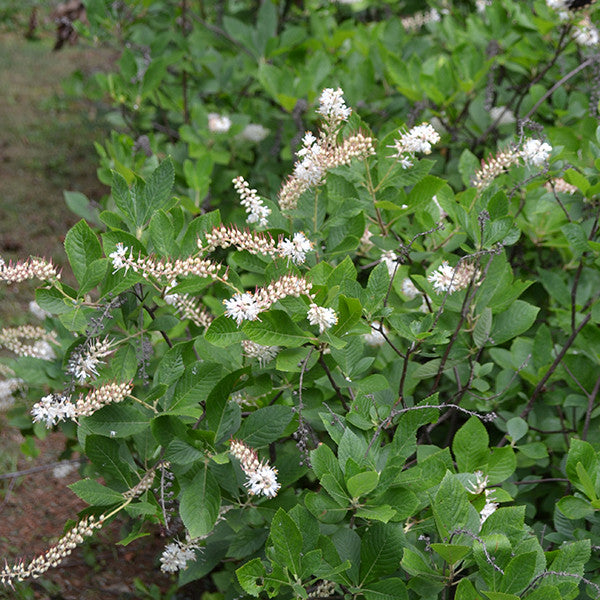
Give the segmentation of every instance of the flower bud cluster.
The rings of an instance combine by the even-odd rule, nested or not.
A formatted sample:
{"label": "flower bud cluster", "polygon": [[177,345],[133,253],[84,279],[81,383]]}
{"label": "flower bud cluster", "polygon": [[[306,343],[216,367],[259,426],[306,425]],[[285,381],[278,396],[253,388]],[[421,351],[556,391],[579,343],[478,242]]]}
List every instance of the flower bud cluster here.
{"label": "flower bud cluster", "polygon": [[406,169],[413,166],[416,153],[430,154],[432,150],[432,145],[437,144],[440,140],[440,135],[429,123],[425,122],[407,131],[400,131],[400,138],[396,139],[393,145],[387,147],[395,149],[395,153],[390,156],[393,158],[397,158],[402,168]]}
{"label": "flower bud cluster", "polygon": [[243,340],[241,343],[245,355],[250,358],[257,358],[260,365],[262,367],[268,362],[272,361],[277,355],[280,349],[278,346],[269,346],[263,345],[247,340]]}
{"label": "flower bud cluster", "polygon": [[547,182],[545,185],[546,190],[550,192],[553,190],[558,193],[564,193],[572,195],[578,191],[577,187],[567,182],[562,178],[556,178],[551,181]]}
{"label": "flower bud cluster", "polygon": [[157,468],[160,466],[167,468],[171,465],[168,461],[163,461],[149,469],[135,486],[123,493],[124,499],[133,499],[138,497],[151,488],[155,477]]}
{"label": "flower bud cluster", "polygon": [[335,593],[336,583],[331,581],[324,580],[316,586],[316,587],[312,592],[308,593],[308,598],[326,598],[333,595]]}
{"label": "flower bud cluster", "polygon": [[175,280],[177,276],[186,276],[193,275],[201,277],[210,277],[224,282],[227,278],[226,272],[220,273],[221,265],[213,263],[209,260],[198,257],[189,257],[170,261],[166,259],[158,259],[148,256],[140,256],[134,259],[131,248],[117,242],[115,251],[109,255],[113,262],[114,272],[124,268],[126,274],[130,267],[135,273],[139,272],[146,278],[153,278],[157,280],[166,280],[170,283]]}
{"label": "flower bud cluster", "polygon": [[406,31],[416,31],[428,23],[433,22],[439,22],[441,18],[439,11],[433,8],[428,11],[420,11],[408,17],[401,18],[401,23]]}
{"label": "flower bud cluster", "polygon": [[30,258],[24,261],[20,261],[14,264],[10,262],[7,264],[0,258],[0,281],[10,284],[23,282],[23,281],[35,278],[45,281],[55,281],[59,279],[60,275],[50,261],[39,258]]}
{"label": "flower bud cluster", "polygon": [[[37,358],[45,360],[53,360],[57,357],[50,343],[57,344],[57,337],[55,332],[48,332],[42,327],[26,325],[10,328],[5,328],[0,331],[0,348],[3,347],[19,356]],[[33,343],[25,343],[21,340],[27,340]]]}
{"label": "flower bud cluster", "polygon": [[490,156],[486,162],[482,160],[480,170],[476,172],[473,181],[474,186],[481,191],[490,185],[492,181],[510,167],[518,162],[520,155],[515,149],[510,148],[505,151],[501,151],[495,156]]}
{"label": "flower bud cluster", "polygon": [[26,565],[22,561],[13,566],[6,565],[0,572],[0,583],[11,586],[14,581],[22,581],[30,577],[37,578],[51,568],[58,566],[65,558],[71,554],[74,548],[93,534],[96,529],[100,529],[104,523],[105,516],[101,515],[97,520],[94,516],[86,516],[53,546],[42,555],[36,558]]}
{"label": "flower bud cluster", "polygon": [[130,381],[126,383],[110,383],[92,391],[84,397],[81,393],[75,404],[75,417],[89,416],[104,406],[121,402],[130,395],[133,389],[133,385]]}
{"label": "flower bud cluster", "polygon": [[204,235],[207,246],[203,246],[202,240],[198,240],[198,248],[210,252],[218,247],[225,248],[234,246],[240,250],[245,250],[253,254],[261,254],[266,256],[286,258],[296,264],[300,264],[305,261],[306,253],[312,250],[314,244],[301,232],[295,233],[291,239],[281,237],[276,245],[271,237],[261,233],[240,230],[235,226],[220,225]]}
{"label": "flower bud cluster", "polygon": [[106,363],[101,359],[108,356],[115,351],[115,346],[113,341],[107,337],[102,339],[89,340],[85,343],[75,348],[69,359],[66,370],[67,373],[73,376],[80,385],[85,383],[87,379],[94,380],[98,375],[98,367]]}
{"label": "flower bud cluster", "polygon": [[278,196],[279,205],[282,210],[290,210],[295,208],[301,195],[309,189],[323,184],[326,172],[333,168],[348,164],[355,158],[366,158],[374,153],[373,139],[360,132],[346,138],[338,144],[337,137],[342,123],[347,120],[351,113],[351,109],[347,108],[343,99],[343,93],[341,89],[326,88],[322,93],[320,99],[320,106],[317,111],[323,118],[323,129],[316,138],[310,131],[306,133],[303,139],[303,145],[297,154],[299,158],[294,167],[294,173],[283,183]]}
{"label": "flower bud cluster", "polygon": [[257,223],[262,227],[266,227],[268,223],[268,217],[271,213],[271,209],[266,206],[257,194],[257,190],[251,188],[243,177],[239,176],[233,180],[234,187],[240,197],[240,202],[248,214],[246,222],[251,223]]}
{"label": "flower bud cluster", "polygon": [[196,326],[207,328],[213,320],[213,316],[205,309],[201,307],[197,300],[185,292],[184,294],[165,294],[164,299],[166,303],[173,306],[183,319],[188,319],[193,322]]}
{"label": "flower bud cluster", "polygon": [[232,439],[230,443],[230,454],[240,461],[240,465],[246,476],[247,480],[244,485],[248,488],[248,493],[252,495],[257,495],[262,494],[268,497],[275,497],[281,486],[277,481],[277,470],[269,465],[267,461],[259,462],[256,450],[246,445],[243,441]]}
{"label": "flower bud cluster", "polygon": [[446,293],[452,294],[454,292],[467,288],[471,281],[476,281],[480,276],[480,271],[476,268],[474,264],[464,261],[460,262],[456,268],[451,267],[447,261],[443,261],[442,264],[427,277],[428,280],[432,285],[437,294]]}
{"label": "flower bud cluster", "polygon": [[231,298],[223,301],[226,308],[225,315],[236,320],[238,326],[245,320],[253,321],[258,319],[259,313],[268,310],[274,303],[283,298],[289,296],[297,297],[301,295],[309,295],[312,285],[306,279],[291,274],[285,275],[265,287],[256,289],[254,293],[249,292],[237,293]]}

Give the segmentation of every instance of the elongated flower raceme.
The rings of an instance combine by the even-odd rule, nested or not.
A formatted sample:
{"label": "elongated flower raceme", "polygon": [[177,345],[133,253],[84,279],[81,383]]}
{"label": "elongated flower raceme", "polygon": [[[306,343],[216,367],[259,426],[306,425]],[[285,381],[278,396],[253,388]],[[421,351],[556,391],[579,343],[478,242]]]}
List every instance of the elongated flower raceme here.
{"label": "elongated flower raceme", "polygon": [[58,344],[56,332],[48,332],[42,327],[27,325],[16,327],[0,329],[0,348],[4,348],[14,353],[19,356],[38,358],[44,360],[54,360],[56,355],[51,344]]}
{"label": "elongated flower raceme", "polygon": [[241,231],[235,226],[220,225],[204,235],[205,246],[202,240],[198,239],[198,246],[200,250],[210,252],[218,247],[225,248],[233,246],[240,250],[244,250],[254,254],[260,254],[274,258],[279,257],[289,259],[295,264],[302,264],[306,258],[306,254],[313,249],[313,243],[307,239],[303,232],[294,233],[291,239],[281,236],[277,244],[268,234],[250,231]]}
{"label": "elongated flower raceme", "polygon": [[57,544],[53,546],[44,553],[28,563],[20,562],[12,566],[6,565],[0,572],[0,583],[12,586],[14,581],[22,581],[29,578],[37,578],[49,569],[57,566],[68,556],[72,553],[73,549],[91,535],[104,524],[105,516],[101,515],[97,520],[94,516],[86,516],[72,529],[59,540]]}
{"label": "elongated flower raceme", "polygon": [[93,380],[98,376],[98,368],[106,362],[102,359],[107,357],[115,351],[115,344],[107,337],[103,339],[93,339],[75,348],[69,359],[66,371],[80,384],[84,384],[88,379]]}
{"label": "elongated flower raceme", "polygon": [[254,293],[249,292],[237,293],[231,298],[224,301],[225,309],[225,315],[236,320],[238,326],[245,320],[253,321],[258,319],[260,313],[266,311],[277,301],[288,296],[309,295],[312,285],[306,279],[293,275],[286,275],[264,287],[257,288]]}
{"label": "elongated flower raceme", "polygon": [[240,197],[240,202],[245,209],[248,215],[246,219],[247,223],[258,223],[259,226],[266,227],[268,223],[268,218],[271,213],[271,209],[269,209],[258,195],[256,190],[251,188],[243,177],[239,176],[233,180],[234,187]]}
{"label": "elongated flower raceme", "polygon": [[463,261],[455,268],[451,267],[447,261],[443,261],[442,264],[427,277],[437,294],[446,293],[451,294],[455,292],[466,288],[472,280],[474,281],[479,278],[480,273],[473,264]]}
{"label": "elongated flower raceme", "polygon": [[124,269],[126,274],[130,268],[134,272],[139,273],[145,278],[152,278],[159,281],[166,281],[170,284],[179,276],[191,276],[208,277],[222,281],[227,281],[227,275],[222,266],[200,257],[190,257],[182,259],[159,259],[149,256],[142,256],[134,257],[131,249],[121,243],[117,243],[115,251],[109,254],[113,264],[114,272]]}
{"label": "elongated flower raceme", "polygon": [[44,422],[47,428],[51,427],[61,421],[90,415],[104,406],[121,402],[130,395],[133,388],[132,382],[126,383],[110,383],[92,391],[86,395],[81,394],[78,399],[73,403],[69,397],[60,394],[51,394],[44,397],[32,407],[31,413],[35,422]]}
{"label": "elongated flower raceme", "polygon": [[297,153],[298,159],[294,166],[293,174],[283,183],[278,196],[279,205],[282,210],[291,210],[295,208],[301,195],[310,189],[322,185],[327,171],[336,167],[349,164],[354,158],[365,158],[375,153],[372,139],[361,132],[349,136],[338,142],[337,138],[343,122],[348,120],[352,110],[346,106],[341,89],[326,88],[322,93],[319,100],[320,105],[316,112],[323,117],[323,127],[316,137],[312,132],[307,132],[304,137],[302,147]]}
{"label": "elongated flower raceme", "polygon": [[52,262],[39,258],[30,258],[26,260],[7,264],[0,257],[0,281],[8,284],[17,283],[36,278],[43,281],[55,281],[60,279],[60,275],[57,271]]}
{"label": "elongated flower raceme", "polygon": [[275,497],[278,491],[281,487],[277,480],[277,470],[269,465],[267,461],[259,462],[256,450],[250,447],[240,440],[231,439],[230,454],[240,461],[240,465],[247,477],[247,481],[244,485],[248,488],[248,493],[252,495],[264,495],[268,497]]}

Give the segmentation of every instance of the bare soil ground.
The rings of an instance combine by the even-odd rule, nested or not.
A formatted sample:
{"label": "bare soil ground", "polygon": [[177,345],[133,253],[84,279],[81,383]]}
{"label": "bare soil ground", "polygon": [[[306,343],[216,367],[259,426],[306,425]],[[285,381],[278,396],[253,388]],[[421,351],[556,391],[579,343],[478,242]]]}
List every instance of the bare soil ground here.
{"label": "bare soil ground", "polygon": [[[106,133],[96,104],[67,98],[62,91],[61,82],[78,68],[84,73],[103,68],[115,57],[110,52],[81,45],[52,53],[52,31],[47,31],[36,41],[26,41],[20,33],[0,33],[0,255],[7,261],[34,255],[49,257],[63,267],[66,263],[63,244],[65,232],[79,219],[65,207],[62,190],[77,190],[96,200],[109,191],[96,180],[96,156],[92,140],[101,141]],[[126,524],[115,521],[69,557],[61,567],[49,571],[44,578],[18,586],[14,591],[0,587],[0,599],[78,600],[150,598],[133,586],[137,576],[148,586],[157,584],[153,598],[163,598],[173,581],[159,571],[157,559],[166,541],[155,531],[125,547],[114,544],[127,533]],[[20,557],[31,559],[57,541],[67,521],[74,518],[85,505],[65,486],[80,478],[76,470],[65,478],[55,478],[50,469],[22,477],[0,480],[0,563],[12,563]],[[60,459],[66,439],[58,432],[37,443],[40,451],[36,459],[25,458],[18,449],[23,442],[29,445],[0,413],[0,474],[50,464]],[[35,286],[0,287],[0,326],[31,321],[27,308]]]}

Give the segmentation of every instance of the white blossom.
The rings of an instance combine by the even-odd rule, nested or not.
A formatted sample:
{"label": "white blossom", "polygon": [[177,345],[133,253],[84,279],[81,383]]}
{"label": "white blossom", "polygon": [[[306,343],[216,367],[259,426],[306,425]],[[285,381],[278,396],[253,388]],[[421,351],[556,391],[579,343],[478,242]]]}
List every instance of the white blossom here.
{"label": "white blossom", "polygon": [[247,472],[247,480],[245,485],[249,490],[249,494],[258,495],[262,494],[269,497],[275,497],[281,486],[277,479],[277,470],[266,464],[261,464],[253,471]]}
{"label": "white blossom", "polygon": [[198,547],[194,544],[189,542],[183,543],[177,540],[177,541],[167,544],[160,558],[161,564],[161,570],[164,572],[172,573],[186,568],[189,561],[195,560],[195,550]]}
{"label": "white blossom", "polygon": [[335,90],[332,88],[327,88],[323,90],[319,99],[320,105],[316,112],[323,116],[326,120],[335,122],[344,121],[348,119],[351,113],[351,109],[346,106],[343,96],[343,91],[340,87]]}
{"label": "white blossom", "polygon": [[44,360],[50,361],[55,359],[56,355],[53,348],[47,341],[43,340],[38,340],[34,342],[32,347],[31,356]]}
{"label": "white blossom", "polygon": [[401,289],[403,294],[410,300],[411,300],[418,296],[420,292],[409,277],[403,279]]}
{"label": "white blossom", "polygon": [[245,355],[250,358],[257,358],[261,367],[275,358],[279,352],[280,348],[277,346],[262,345],[248,340],[243,340],[241,343]]}
{"label": "white blossom", "polygon": [[47,428],[49,428],[60,421],[70,419],[74,417],[76,413],[76,407],[67,397],[57,394],[51,394],[44,397],[32,407],[31,413],[33,416],[33,422],[39,422],[44,421]]}
{"label": "white blossom", "polygon": [[235,294],[232,298],[223,301],[226,308],[225,312],[226,316],[235,319],[238,325],[239,325],[245,320],[253,321],[257,319],[260,311],[260,307],[251,293],[247,292]]}
{"label": "white blossom", "polygon": [[53,469],[52,472],[53,477],[57,479],[63,479],[75,470],[77,469],[78,464],[67,460],[59,462]]}
{"label": "white blossom", "polygon": [[383,252],[381,256],[381,261],[386,265],[390,278],[394,275],[396,268],[398,258],[399,258],[397,254],[391,250]]}
{"label": "white blossom", "polygon": [[407,131],[400,131],[400,138],[396,139],[393,145],[387,146],[394,149],[395,153],[390,156],[396,158],[404,169],[411,167],[416,153],[430,154],[432,150],[432,146],[440,141],[440,135],[429,123],[425,122]]}
{"label": "white blossom", "polygon": [[498,125],[510,124],[516,121],[514,113],[510,109],[505,106],[497,106],[490,109],[490,117],[492,121]]}
{"label": "white blossom", "polygon": [[[120,242],[116,244],[116,250],[108,255],[111,260],[112,258],[112,262],[114,270],[113,273],[117,272],[119,270],[124,267],[126,274],[130,266],[126,261],[127,258],[132,259],[132,251],[126,246]],[[129,251],[129,257],[127,257],[127,251]]]}
{"label": "white blossom", "polygon": [[367,334],[363,334],[363,339],[367,345],[374,347],[382,346],[386,341],[384,334],[387,336],[388,330],[384,325],[376,321],[371,324],[371,332]]}
{"label": "white blossom", "polygon": [[255,124],[249,123],[240,134],[240,137],[248,141],[259,143],[268,136],[270,130],[266,128],[259,124]]}
{"label": "white blossom", "polygon": [[451,267],[447,261],[443,261],[441,265],[428,276],[427,278],[437,293],[452,293],[466,288],[472,279],[476,279],[480,274],[473,265],[466,262],[462,262],[455,268]]}
{"label": "white blossom", "polygon": [[598,30],[588,17],[586,17],[579,22],[576,26],[573,33],[573,37],[576,43],[582,46],[597,46],[600,40],[600,35]]}
{"label": "white blossom", "polygon": [[312,302],[308,311],[308,319],[310,324],[313,325],[318,324],[321,333],[330,328],[337,323],[337,316],[335,310],[330,308],[321,307]]}
{"label": "white blossom", "polygon": [[240,197],[240,204],[245,208],[248,215],[246,221],[249,223],[257,223],[262,227],[266,227],[268,223],[268,217],[271,213],[271,209],[264,205],[263,201],[258,195],[256,189],[252,189],[242,176],[238,176],[233,181],[234,187]]}
{"label": "white blossom", "polygon": [[5,410],[11,407],[15,403],[14,393],[24,388],[25,388],[25,382],[19,378],[12,377],[1,381],[0,382],[0,410]]}
{"label": "white blossom", "polygon": [[278,249],[280,250],[281,256],[286,257],[295,264],[303,264],[306,258],[306,253],[312,250],[313,244],[302,232],[298,232],[293,235],[292,240],[286,238],[278,244]]}
{"label": "white blossom", "polygon": [[221,115],[217,113],[212,112],[208,114],[208,128],[210,132],[215,133],[224,133],[228,132],[232,124],[231,120],[227,116]]}
{"label": "white blossom", "polygon": [[493,1],[489,0],[476,0],[476,8],[477,12],[485,12],[486,7],[491,5]]}
{"label": "white blossom", "polygon": [[538,167],[543,165],[548,159],[552,151],[552,147],[546,143],[536,139],[528,138],[525,142],[521,154],[526,163],[530,163]]}
{"label": "white blossom", "polygon": [[40,307],[38,303],[34,300],[29,302],[29,311],[37,318],[41,320],[51,316],[50,313]]}

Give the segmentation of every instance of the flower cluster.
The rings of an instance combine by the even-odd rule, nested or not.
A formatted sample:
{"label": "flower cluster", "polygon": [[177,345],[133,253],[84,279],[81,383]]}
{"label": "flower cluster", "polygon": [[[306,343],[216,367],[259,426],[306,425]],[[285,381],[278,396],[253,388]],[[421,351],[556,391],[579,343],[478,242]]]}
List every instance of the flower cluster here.
{"label": "flower cluster", "polygon": [[115,251],[109,254],[113,264],[115,273],[124,267],[126,274],[130,267],[135,273],[139,272],[146,278],[153,278],[157,280],[167,280],[170,284],[179,276],[186,276],[193,275],[201,277],[210,277],[217,280],[224,281],[228,278],[226,272],[221,272],[221,266],[201,257],[191,257],[170,261],[166,259],[158,259],[148,256],[140,256],[134,259],[131,248],[117,242]]}
{"label": "flower cluster", "polygon": [[406,31],[416,31],[428,23],[433,22],[438,22],[441,20],[441,16],[438,10],[433,8],[428,11],[423,11],[417,12],[410,16],[401,19],[401,23]]}
{"label": "flower cluster", "polygon": [[212,231],[205,234],[206,246],[198,239],[198,246],[201,250],[212,251],[217,247],[226,248],[234,246],[240,250],[245,250],[253,254],[261,254],[273,257],[286,258],[296,264],[302,264],[306,258],[306,253],[314,249],[311,241],[307,239],[303,232],[296,232],[291,239],[281,237],[276,245],[271,237],[259,232],[241,231],[235,226],[220,225],[219,227],[214,227]]}
{"label": "flower cluster", "polygon": [[400,138],[396,139],[393,145],[388,146],[396,151],[390,157],[397,158],[401,166],[405,169],[413,166],[416,153],[430,154],[432,150],[432,145],[437,144],[440,140],[440,135],[429,123],[425,122],[407,131],[400,131]]}
{"label": "flower cluster", "polygon": [[130,395],[133,389],[133,385],[130,381],[126,383],[110,383],[92,391],[85,396],[80,395],[75,404],[75,417],[89,416],[104,406],[121,402]]}
{"label": "flower cluster", "polygon": [[5,410],[11,407],[14,403],[15,399],[13,394],[16,392],[25,388],[25,383],[21,378],[11,377],[0,381],[0,410]]}
{"label": "flower cluster", "polygon": [[270,130],[259,124],[251,123],[245,126],[245,127],[239,135],[239,137],[245,140],[256,143],[260,142],[268,136]]}
{"label": "flower cluster", "polygon": [[388,334],[388,329],[381,323],[376,321],[371,324],[371,332],[363,335],[363,339],[367,345],[374,347],[382,346],[386,341],[384,336]]}
{"label": "flower cluster", "polygon": [[567,194],[572,195],[578,191],[577,187],[567,182],[562,178],[555,178],[545,184],[546,190],[550,192],[554,191],[558,193],[563,193]]}
{"label": "flower cluster", "polygon": [[337,323],[337,315],[334,309],[322,307],[314,303],[311,303],[307,314],[308,320],[311,325],[319,325],[319,330],[321,334],[326,330],[330,328]]}
{"label": "flower cluster", "polygon": [[324,119],[323,130],[319,132],[318,137],[307,131],[303,139],[303,146],[297,153],[299,158],[294,167],[294,174],[283,184],[279,194],[279,204],[282,210],[294,209],[300,196],[306,191],[323,183],[326,172],[333,168],[348,164],[355,158],[365,158],[374,153],[373,140],[360,132],[344,139],[340,144],[336,141],[342,123],[348,119],[352,109],[347,108],[344,102],[341,89],[326,88],[322,93],[320,99],[320,106],[317,111]]}
{"label": "flower cluster", "polygon": [[97,519],[92,515],[83,518],[77,525],[61,538],[55,546],[53,546],[42,555],[36,558],[26,565],[22,561],[13,566],[6,565],[0,572],[0,583],[7,585],[12,585],[13,581],[22,581],[30,577],[36,578],[51,568],[58,566],[66,557],[70,555],[73,549],[84,541],[84,539],[92,535],[96,529],[102,528],[106,516],[102,515]]}
{"label": "flower cluster", "polygon": [[452,293],[466,288],[473,281],[477,280],[480,275],[479,271],[474,264],[462,260],[456,268],[450,266],[447,261],[443,261],[442,264],[427,277],[428,280],[432,285],[436,293]]}
{"label": "flower cluster", "polygon": [[475,482],[471,482],[466,488],[469,493],[475,495],[479,495],[483,493],[485,496],[485,504],[480,513],[480,524],[482,525],[488,517],[496,511],[499,505],[494,501],[493,490],[488,489],[488,482],[489,484],[488,475],[484,476],[481,471],[475,471]]}
{"label": "flower cluster", "polygon": [[166,545],[160,559],[161,565],[161,570],[166,573],[173,573],[186,568],[188,562],[195,560],[196,556],[195,551],[199,548],[195,540],[188,540],[184,542],[176,540]]}
{"label": "flower cluster", "polygon": [[536,139],[528,138],[523,145],[521,152],[522,157],[527,164],[532,164],[537,167],[541,166],[547,161],[552,149],[552,148],[549,144]]}
{"label": "flower cluster", "polygon": [[130,395],[133,388],[132,383],[110,383],[92,391],[85,397],[82,393],[74,404],[69,397],[59,394],[51,394],[44,397],[32,407],[31,412],[34,422],[44,422],[48,429],[60,421],[91,415],[97,410],[109,404],[120,402]]}
{"label": "flower cluster", "polygon": [[248,357],[257,359],[261,367],[262,367],[268,362],[272,361],[277,355],[280,349],[278,346],[269,346],[263,345],[247,340],[243,340],[241,343],[244,354]]}
{"label": "flower cluster", "polygon": [[515,149],[510,148],[505,151],[501,151],[495,156],[490,156],[486,162],[482,160],[481,169],[476,173],[473,180],[473,185],[481,191],[490,185],[493,180],[511,166],[518,162],[520,155]]}
{"label": "flower cluster", "polygon": [[75,348],[69,359],[66,370],[80,385],[85,383],[87,379],[94,380],[98,375],[98,367],[106,363],[102,359],[110,355],[115,349],[114,343],[107,338],[101,339],[89,340],[85,343]]}
{"label": "flower cluster", "polygon": [[293,275],[285,275],[270,284],[267,287],[257,288],[254,293],[249,292],[239,293],[235,294],[232,298],[224,300],[225,309],[225,315],[236,320],[238,326],[245,320],[252,321],[258,319],[259,313],[268,310],[274,303],[283,298],[289,296],[297,297],[301,295],[309,295],[312,286],[306,279]]}
{"label": "flower cluster", "polygon": [[188,319],[198,327],[208,327],[214,318],[205,308],[201,306],[197,300],[186,293],[182,294],[170,294],[168,293],[163,296],[166,303],[173,306],[183,319]]}
{"label": "flower cluster", "polygon": [[275,497],[278,491],[281,487],[277,480],[277,470],[269,465],[266,461],[260,462],[256,450],[246,445],[243,441],[232,439],[230,447],[230,454],[240,461],[240,465],[246,476],[247,480],[244,485],[248,488],[248,493],[252,495],[258,495],[262,494],[268,497]]}
{"label": "flower cluster", "polygon": [[[44,360],[54,360],[56,357],[54,350],[50,344],[57,344],[57,337],[55,332],[48,332],[41,327],[26,325],[10,328],[5,328],[0,331],[0,348],[3,347],[19,356],[38,358]],[[25,343],[21,340],[27,340],[33,343]]]}
{"label": "flower cluster", "polygon": [[243,177],[239,176],[233,180],[234,187],[240,198],[240,202],[248,214],[247,223],[257,223],[262,227],[266,227],[268,223],[268,218],[271,213],[271,209],[266,206],[258,195],[256,190],[251,188]]}
{"label": "flower cluster", "polygon": [[590,20],[589,16],[586,16],[574,27],[573,38],[578,45],[583,46],[597,46],[600,41],[600,33],[595,25]]}
{"label": "flower cluster", "polygon": [[10,284],[17,283],[36,278],[45,281],[55,281],[59,279],[60,275],[50,261],[38,258],[30,258],[25,261],[20,261],[14,264],[10,262],[7,264],[0,258],[0,281]]}
{"label": "flower cluster", "polygon": [[212,112],[208,114],[208,128],[210,132],[215,133],[227,133],[231,127],[232,123],[229,117]]}
{"label": "flower cluster", "polygon": [[395,272],[397,268],[399,257],[393,250],[383,251],[381,257],[381,262],[385,264],[388,271],[390,277],[393,277]]}

